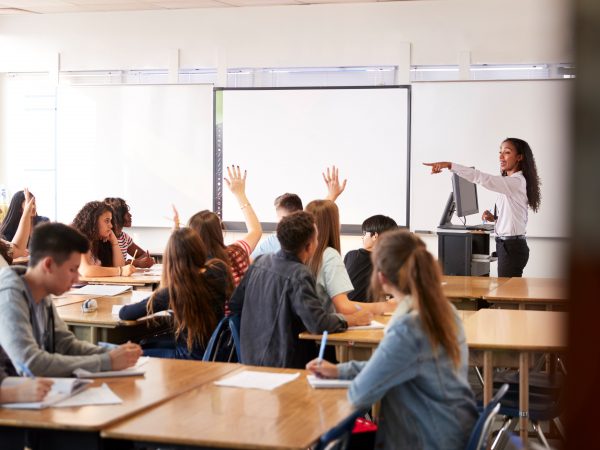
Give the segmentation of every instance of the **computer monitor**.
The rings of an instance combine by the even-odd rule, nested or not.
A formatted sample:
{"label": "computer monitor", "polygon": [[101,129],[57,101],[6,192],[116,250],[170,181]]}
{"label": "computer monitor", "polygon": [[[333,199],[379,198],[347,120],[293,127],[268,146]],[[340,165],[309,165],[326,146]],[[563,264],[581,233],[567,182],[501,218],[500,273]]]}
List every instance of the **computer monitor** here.
{"label": "computer monitor", "polygon": [[469,215],[476,214],[479,212],[478,204],[477,189],[476,184],[470,182],[460,177],[456,174],[453,174],[452,181],[453,187],[454,199],[456,206],[456,214],[460,217],[465,217]]}

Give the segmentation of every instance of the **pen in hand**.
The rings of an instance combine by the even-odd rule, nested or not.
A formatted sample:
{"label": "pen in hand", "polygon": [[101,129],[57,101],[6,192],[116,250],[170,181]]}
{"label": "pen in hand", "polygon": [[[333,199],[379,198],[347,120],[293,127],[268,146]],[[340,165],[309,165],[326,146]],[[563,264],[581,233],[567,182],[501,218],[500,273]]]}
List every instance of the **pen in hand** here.
{"label": "pen in hand", "polygon": [[23,363],[18,363],[17,366],[19,370],[24,376],[34,379],[36,378],[35,376],[27,366]]}
{"label": "pen in hand", "polygon": [[328,335],[328,331],[324,331],[322,337],[319,352],[318,359],[318,363],[320,367],[322,361],[323,361],[324,352],[327,340]]}

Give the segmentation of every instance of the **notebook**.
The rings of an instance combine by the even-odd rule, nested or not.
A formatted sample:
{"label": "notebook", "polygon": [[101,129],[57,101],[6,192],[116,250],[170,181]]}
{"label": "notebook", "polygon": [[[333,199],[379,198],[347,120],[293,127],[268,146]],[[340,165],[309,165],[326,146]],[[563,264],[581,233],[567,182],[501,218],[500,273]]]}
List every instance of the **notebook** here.
{"label": "notebook", "polygon": [[[93,381],[89,380],[81,380],[77,378],[49,378],[54,382],[49,392],[41,402],[15,403],[11,403],[3,404],[1,407],[15,409],[43,409],[60,402],[84,390]],[[23,382],[24,378],[14,377],[9,377],[2,383],[3,387],[14,386],[19,383]]]}
{"label": "notebook", "polygon": [[134,366],[123,370],[113,371],[90,372],[90,371],[80,368],[73,371],[73,374],[78,378],[101,378],[120,377],[137,376],[145,374],[145,369],[141,367],[149,361],[149,357],[140,357],[137,362]]}
{"label": "notebook", "polygon": [[311,386],[311,387],[316,388],[348,388],[351,384],[353,380],[335,379],[330,379],[320,378],[314,375],[307,375],[307,380]]}

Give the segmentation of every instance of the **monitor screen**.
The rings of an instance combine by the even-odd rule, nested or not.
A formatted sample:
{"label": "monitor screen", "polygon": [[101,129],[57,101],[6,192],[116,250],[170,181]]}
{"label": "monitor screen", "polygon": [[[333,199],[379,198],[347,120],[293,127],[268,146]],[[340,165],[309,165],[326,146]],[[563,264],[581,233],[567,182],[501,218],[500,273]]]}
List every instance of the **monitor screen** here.
{"label": "monitor screen", "polygon": [[478,204],[477,189],[476,184],[470,182],[460,177],[456,174],[453,174],[452,182],[453,184],[454,199],[456,204],[456,214],[460,217],[465,217],[479,212]]}

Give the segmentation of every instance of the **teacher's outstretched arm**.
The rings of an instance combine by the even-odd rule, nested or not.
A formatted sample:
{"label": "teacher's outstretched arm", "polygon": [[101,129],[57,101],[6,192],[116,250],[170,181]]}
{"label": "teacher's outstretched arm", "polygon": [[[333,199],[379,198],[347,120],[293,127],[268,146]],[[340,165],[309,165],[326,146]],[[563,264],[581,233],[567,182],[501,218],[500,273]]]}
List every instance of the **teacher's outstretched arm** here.
{"label": "teacher's outstretched arm", "polygon": [[452,162],[433,162],[431,163],[423,163],[423,165],[431,167],[431,174],[435,174],[440,173],[444,169],[451,169],[452,167]]}

